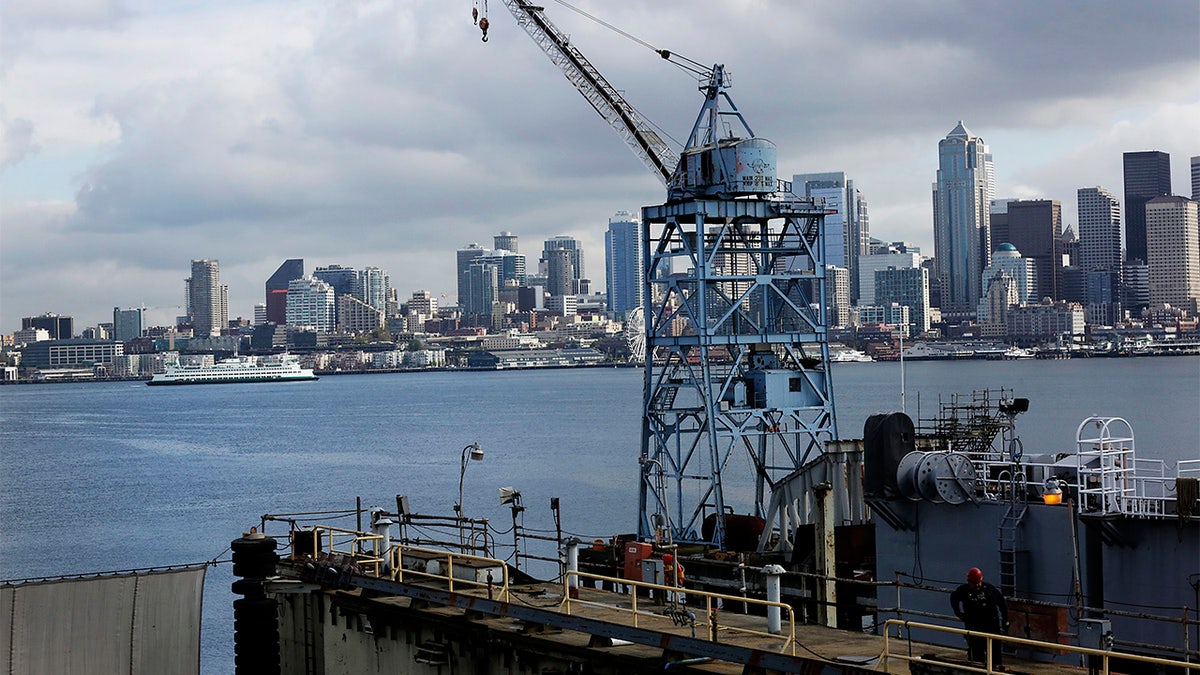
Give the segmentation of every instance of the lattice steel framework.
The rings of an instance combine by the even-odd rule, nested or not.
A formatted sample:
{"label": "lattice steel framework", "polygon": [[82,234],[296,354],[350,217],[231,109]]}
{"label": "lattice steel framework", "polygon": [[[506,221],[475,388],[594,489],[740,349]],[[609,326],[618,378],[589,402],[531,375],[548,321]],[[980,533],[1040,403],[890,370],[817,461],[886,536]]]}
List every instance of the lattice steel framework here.
{"label": "lattice steel framework", "polygon": [[727,518],[714,515],[736,513],[763,517],[774,485],[823,452],[824,442],[836,438],[832,384],[828,369],[823,236],[824,204],[795,197],[789,190],[772,199],[698,199],[644,208],[642,221],[647,291],[645,302],[646,348],[641,468],[639,537],[726,546]]}

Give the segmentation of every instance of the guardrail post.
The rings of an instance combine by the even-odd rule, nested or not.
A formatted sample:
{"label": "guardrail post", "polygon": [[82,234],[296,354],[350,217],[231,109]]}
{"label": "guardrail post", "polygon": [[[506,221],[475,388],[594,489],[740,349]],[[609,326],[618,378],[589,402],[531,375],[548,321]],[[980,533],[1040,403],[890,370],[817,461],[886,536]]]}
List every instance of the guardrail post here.
{"label": "guardrail post", "polygon": [[[577,573],[579,569],[579,553],[580,539],[571,536],[566,542],[567,571]],[[572,597],[578,597],[579,590],[579,579],[577,575],[567,574],[568,586],[568,594]]]}
{"label": "guardrail post", "polygon": [[[778,565],[767,565],[762,571],[766,576],[767,600],[772,603],[781,603],[781,576],[785,571],[783,567]],[[768,632],[772,634],[778,634],[782,631],[781,622],[781,608],[774,604],[767,607]]]}

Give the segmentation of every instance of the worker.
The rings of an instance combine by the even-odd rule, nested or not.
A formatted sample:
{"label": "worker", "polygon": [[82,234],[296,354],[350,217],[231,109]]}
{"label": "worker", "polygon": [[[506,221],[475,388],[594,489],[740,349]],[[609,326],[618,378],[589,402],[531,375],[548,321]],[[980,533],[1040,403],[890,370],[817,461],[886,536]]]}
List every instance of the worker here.
{"label": "worker", "polygon": [[[1000,634],[1007,633],[1009,622],[1006,602],[1001,592],[994,586],[983,581],[983,572],[978,568],[971,568],[967,573],[967,582],[959,586],[950,596],[950,602],[955,614],[964,623],[966,630]],[[966,638],[968,643],[968,657],[971,661],[984,662],[986,658],[987,638],[970,636]],[[993,643],[992,667],[1002,667],[1002,653],[1000,642]]]}
{"label": "worker", "polygon": [[[684,569],[682,564],[676,562],[674,557],[671,553],[667,553],[662,556],[664,575],[664,585],[671,587],[677,587],[682,588],[685,582]],[[668,592],[666,601],[684,603],[684,595],[681,593]]]}

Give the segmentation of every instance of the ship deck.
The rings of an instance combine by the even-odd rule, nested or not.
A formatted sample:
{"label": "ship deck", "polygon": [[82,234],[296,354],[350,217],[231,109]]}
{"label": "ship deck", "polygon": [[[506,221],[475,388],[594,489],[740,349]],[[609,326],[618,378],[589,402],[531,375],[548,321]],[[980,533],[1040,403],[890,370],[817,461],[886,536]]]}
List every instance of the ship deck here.
{"label": "ship deck", "polygon": [[[504,600],[499,587],[458,587],[445,581],[425,580],[404,583],[373,576],[355,576],[356,590],[326,590],[331,602],[345,613],[360,612],[377,618],[393,612],[464,635],[486,636],[489,643],[517,644],[540,653],[570,655],[574,658],[624,664],[631,671],[674,669],[713,673],[782,672],[823,673],[953,673],[986,672],[980,664],[968,664],[965,650],[931,644],[813,625],[790,625],[785,618],[779,635],[767,633],[767,617],[725,610],[706,617],[706,599],[690,591],[683,606],[625,593],[584,587],[566,603],[561,584],[542,582],[509,586]],[[1036,662],[1005,655],[1006,672],[1037,674],[1086,672],[1086,668]]]}

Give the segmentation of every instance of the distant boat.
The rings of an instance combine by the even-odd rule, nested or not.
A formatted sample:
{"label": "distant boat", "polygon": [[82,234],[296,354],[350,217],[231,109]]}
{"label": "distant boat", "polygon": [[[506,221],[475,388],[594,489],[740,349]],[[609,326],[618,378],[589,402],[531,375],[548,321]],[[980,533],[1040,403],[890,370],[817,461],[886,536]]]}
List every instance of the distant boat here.
{"label": "distant boat", "polygon": [[872,357],[860,351],[852,349],[847,349],[830,353],[830,361],[837,363],[860,362],[871,362],[875,361]]}
{"label": "distant boat", "polygon": [[150,386],[235,383],[298,381],[308,381],[320,379],[309,369],[301,368],[298,356],[286,353],[267,357],[239,356],[222,360],[212,365],[182,365],[176,362],[168,365],[165,373],[157,374],[146,383]]}
{"label": "distant boat", "polygon": [[904,349],[902,357],[906,360],[935,360],[966,359],[975,358],[975,350],[961,347],[947,343],[918,343]]}

